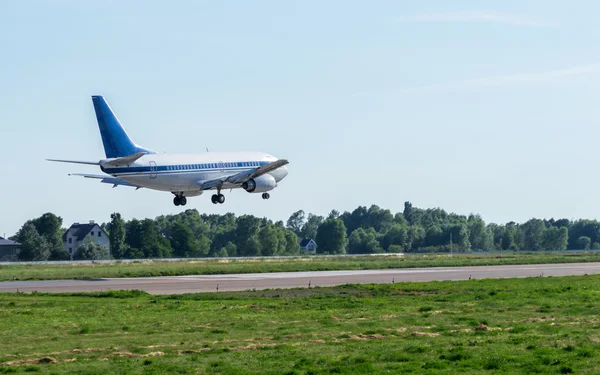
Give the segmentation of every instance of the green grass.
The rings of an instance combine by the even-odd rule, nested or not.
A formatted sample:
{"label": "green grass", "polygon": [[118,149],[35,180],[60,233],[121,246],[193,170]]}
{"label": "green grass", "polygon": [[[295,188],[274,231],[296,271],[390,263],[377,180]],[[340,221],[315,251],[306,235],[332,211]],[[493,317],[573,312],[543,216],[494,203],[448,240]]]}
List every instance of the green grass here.
{"label": "green grass", "polygon": [[135,291],[81,294],[0,294],[2,337],[0,341],[0,373],[85,374],[361,374],[369,373],[468,374],[596,374],[600,372],[600,276],[576,276],[560,278],[537,278],[373,285],[349,285],[343,287],[158,296]]}
{"label": "green grass", "polygon": [[169,262],[156,261],[128,263],[63,265],[59,264],[29,265],[0,265],[0,281],[103,278],[193,275],[247,273],[310,271],[375,269],[458,266],[559,263],[586,262],[600,262],[600,253],[573,253],[569,254],[531,253],[513,253],[505,254],[467,255],[469,254],[447,255],[371,256],[336,257],[303,257],[283,259],[233,259]]}

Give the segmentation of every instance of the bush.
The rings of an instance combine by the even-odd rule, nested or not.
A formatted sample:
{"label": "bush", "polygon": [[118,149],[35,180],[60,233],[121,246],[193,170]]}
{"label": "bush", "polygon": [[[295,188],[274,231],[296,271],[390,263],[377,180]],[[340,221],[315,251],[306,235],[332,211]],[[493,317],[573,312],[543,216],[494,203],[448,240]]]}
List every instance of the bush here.
{"label": "bush", "polygon": [[400,245],[390,245],[387,251],[389,253],[403,253],[404,251],[403,247]]}
{"label": "bush", "polygon": [[107,247],[96,243],[88,236],[84,241],[78,248],[73,257],[78,260],[95,260],[110,259],[109,251]]}

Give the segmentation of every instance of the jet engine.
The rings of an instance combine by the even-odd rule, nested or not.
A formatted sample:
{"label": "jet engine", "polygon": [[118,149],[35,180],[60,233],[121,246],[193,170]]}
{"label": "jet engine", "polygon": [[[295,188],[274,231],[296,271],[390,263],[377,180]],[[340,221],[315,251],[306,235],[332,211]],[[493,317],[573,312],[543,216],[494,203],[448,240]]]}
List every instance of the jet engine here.
{"label": "jet engine", "polygon": [[242,188],[246,190],[247,192],[252,193],[260,193],[269,191],[273,189],[277,186],[277,182],[272,176],[268,174],[263,175],[258,177],[254,179],[250,179],[242,184]]}

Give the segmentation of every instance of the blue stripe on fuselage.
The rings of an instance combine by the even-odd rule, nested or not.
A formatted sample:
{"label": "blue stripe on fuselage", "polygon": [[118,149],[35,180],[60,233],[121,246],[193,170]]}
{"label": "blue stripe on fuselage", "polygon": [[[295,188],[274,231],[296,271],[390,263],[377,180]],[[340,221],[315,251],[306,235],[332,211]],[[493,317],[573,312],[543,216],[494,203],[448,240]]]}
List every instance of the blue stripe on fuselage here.
{"label": "blue stripe on fuselage", "polygon": [[219,172],[224,171],[233,171],[241,169],[247,169],[256,168],[270,163],[266,161],[256,161],[254,162],[235,162],[213,163],[183,164],[158,166],[154,167],[148,166],[114,168],[103,168],[104,172],[112,175],[116,175],[136,173],[155,172],[181,172],[204,171],[210,172],[215,171]]}

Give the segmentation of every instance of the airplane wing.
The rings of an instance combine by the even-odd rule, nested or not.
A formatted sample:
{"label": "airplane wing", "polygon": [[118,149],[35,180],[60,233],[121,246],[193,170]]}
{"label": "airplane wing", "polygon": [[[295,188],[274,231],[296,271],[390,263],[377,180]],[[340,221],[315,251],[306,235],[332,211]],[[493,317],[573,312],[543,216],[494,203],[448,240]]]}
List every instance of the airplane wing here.
{"label": "airplane wing", "polygon": [[284,159],[281,159],[262,166],[235,174],[227,176],[223,176],[222,178],[206,181],[201,183],[200,186],[202,190],[207,190],[215,188],[222,185],[224,183],[230,183],[240,185],[249,180],[260,176],[270,172],[288,164],[288,160]]}
{"label": "airplane wing", "polygon": [[136,187],[136,190],[142,188],[142,186],[139,186],[117,178],[104,175],[84,174],[74,173],[68,175],[73,176],[79,176],[87,178],[98,179],[102,180],[99,182],[111,184],[114,186],[112,187],[123,186]]}

